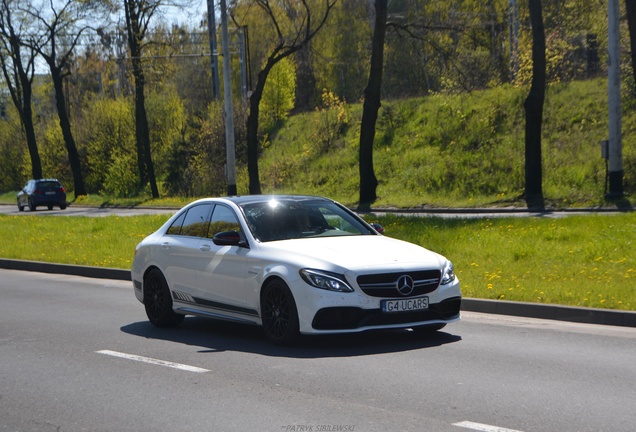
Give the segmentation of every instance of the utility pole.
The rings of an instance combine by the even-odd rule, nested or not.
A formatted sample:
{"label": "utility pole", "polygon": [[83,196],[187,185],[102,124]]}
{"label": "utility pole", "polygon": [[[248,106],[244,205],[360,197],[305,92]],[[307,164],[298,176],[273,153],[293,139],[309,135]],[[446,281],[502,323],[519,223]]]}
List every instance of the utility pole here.
{"label": "utility pole", "polygon": [[216,32],[216,25],[214,5],[214,0],[207,0],[208,33],[210,49],[212,83],[212,99],[215,100],[220,97],[218,63],[218,56]]}
{"label": "utility pole", "polygon": [[241,87],[243,99],[246,100],[247,98],[247,84],[246,61],[245,33],[245,27],[240,28],[238,33],[239,41],[240,62],[241,80]]}
{"label": "utility pole", "polygon": [[228,196],[237,195],[235,150],[233,112],[231,80],[230,58],[228,34],[227,9],[226,0],[220,0],[221,13],[222,37],[223,65],[224,91],[225,107],[224,115],[225,119],[226,139],[226,171],[228,183],[227,190]]}
{"label": "utility pole", "polygon": [[620,71],[620,46],[619,21],[620,17],[619,6],[619,0],[608,0],[608,46],[609,56],[608,79],[608,102],[609,110],[608,114],[609,126],[609,193],[605,196],[611,199],[615,199],[623,197],[623,174],[622,159],[621,112]]}

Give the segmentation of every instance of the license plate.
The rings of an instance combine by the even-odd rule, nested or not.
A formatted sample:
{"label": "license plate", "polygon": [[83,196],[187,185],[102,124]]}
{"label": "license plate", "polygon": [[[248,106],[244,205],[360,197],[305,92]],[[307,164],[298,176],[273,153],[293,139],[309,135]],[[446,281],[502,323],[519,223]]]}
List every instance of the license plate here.
{"label": "license plate", "polygon": [[56,192],[54,191],[47,191],[46,190],[45,195],[55,195]]}
{"label": "license plate", "polygon": [[381,304],[383,312],[391,313],[396,312],[404,312],[413,311],[424,310],[428,309],[429,300],[428,297],[417,297],[419,298],[414,298],[394,300],[384,300]]}

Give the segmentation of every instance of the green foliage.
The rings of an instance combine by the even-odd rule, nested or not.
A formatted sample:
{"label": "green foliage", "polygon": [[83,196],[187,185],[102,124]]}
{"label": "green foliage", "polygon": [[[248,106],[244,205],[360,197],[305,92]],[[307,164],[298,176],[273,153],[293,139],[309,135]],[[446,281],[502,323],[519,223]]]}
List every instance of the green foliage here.
{"label": "green foliage", "polygon": [[266,131],[271,130],[281,122],[287,118],[289,113],[294,107],[296,87],[296,65],[290,57],[286,57],[276,64],[269,74],[263,93],[259,108],[260,114],[259,120],[261,128]]}
{"label": "green foliage", "polygon": [[[323,30],[317,34],[311,45],[312,53],[312,65],[316,79],[316,94],[320,94],[323,89],[328,89],[344,100],[357,101],[361,98],[368,77],[372,31],[372,26],[370,22],[370,3],[366,0],[342,0],[337,2]],[[391,63],[387,61],[386,66],[390,67]]]}
{"label": "green foliage", "polygon": [[[85,179],[88,193],[95,193],[101,191],[118,195],[120,190],[126,196],[134,192],[127,187],[116,186],[120,181],[112,177],[118,172],[124,170],[123,161],[127,154],[129,158],[136,157],[136,151],[134,127],[134,113],[129,99],[118,98],[116,99],[98,99],[86,103],[84,117],[91,120],[80,132],[78,139],[85,143],[87,156],[86,161],[87,171]],[[139,183],[136,163],[129,167],[129,172],[124,172],[126,180],[132,180],[131,186]],[[114,169],[112,165],[119,165]]]}
{"label": "green foliage", "polygon": [[322,106],[316,109],[317,113],[314,117],[313,140],[314,146],[306,150],[310,152],[321,153],[327,152],[335,146],[343,135],[349,123],[349,116],[346,102],[338,97],[332,92],[325,89],[322,94]]}
{"label": "green foliage", "polygon": [[[22,132],[20,123],[14,121],[17,115],[16,111],[11,107],[7,107],[6,111],[7,115],[4,119],[0,118],[0,191],[11,190],[18,190],[23,186],[25,179],[22,170],[23,156],[29,158],[26,148],[26,140]],[[30,171],[30,162],[28,166]]]}
{"label": "green foliage", "polygon": [[[176,138],[167,156],[167,165],[166,188],[169,193],[190,196],[212,196],[225,194],[227,189],[227,181],[225,175],[226,152],[225,147],[225,126],[223,114],[224,108],[222,101],[210,104],[207,116],[189,125],[189,133]],[[245,163],[246,144],[245,129],[241,127],[235,127],[235,142],[237,165]],[[235,125],[245,124],[246,118],[246,106],[236,103],[234,107],[234,117]]]}
{"label": "green foliage", "polygon": [[[39,151],[42,164],[43,177],[48,178],[57,178],[71,192],[74,186],[72,173],[68,159],[68,155],[61,129],[58,124],[52,122],[47,124],[44,135],[38,142]],[[30,179],[30,170],[28,175]]]}
{"label": "green foliage", "polygon": [[149,122],[151,149],[155,170],[158,180],[163,180],[168,169],[169,155],[174,143],[180,140],[183,141],[187,129],[186,125],[187,121],[185,107],[183,102],[176,92],[174,88],[168,86],[156,91],[150,92],[146,100],[146,108]]}
{"label": "green foliage", "polygon": [[129,198],[138,195],[138,176],[136,173],[137,162],[135,153],[123,152],[117,149],[110,157],[110,164],[108,165],[106,174],[103,183],[102,193],[109,196]]}

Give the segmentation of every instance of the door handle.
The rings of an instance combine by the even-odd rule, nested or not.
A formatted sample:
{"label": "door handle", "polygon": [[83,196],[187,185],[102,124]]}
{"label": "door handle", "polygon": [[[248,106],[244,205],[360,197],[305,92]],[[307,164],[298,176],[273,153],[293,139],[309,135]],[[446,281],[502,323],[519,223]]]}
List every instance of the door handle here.
{"label": "door handle", "polygon": [[199,249],[203,252],[209,252],[211,250],[211,246],[208,244],[204,244],[199,247]]}
{"label": "door handle", "polygon": [[169,250],[171,246],[172,245],[168,242],[165,242],[161,244],[161,249],[165,250]]}

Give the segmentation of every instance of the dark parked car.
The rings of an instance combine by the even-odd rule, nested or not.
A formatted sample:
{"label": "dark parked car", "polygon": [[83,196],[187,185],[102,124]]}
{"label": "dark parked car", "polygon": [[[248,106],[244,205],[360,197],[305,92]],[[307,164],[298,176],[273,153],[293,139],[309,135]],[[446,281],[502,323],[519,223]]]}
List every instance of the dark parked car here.
{"label": "dark parked car", "polygon": [[17,194],[17,203],[19,211],[23,211],[27,205],[31,211],[35,211],[38,206],[45,206],[51,211],[55,205],[63,210],[67,207],[66,194],[65,189],[59,181],[55,179],[39,179],[35,180],[29,180],[22,190]]}

